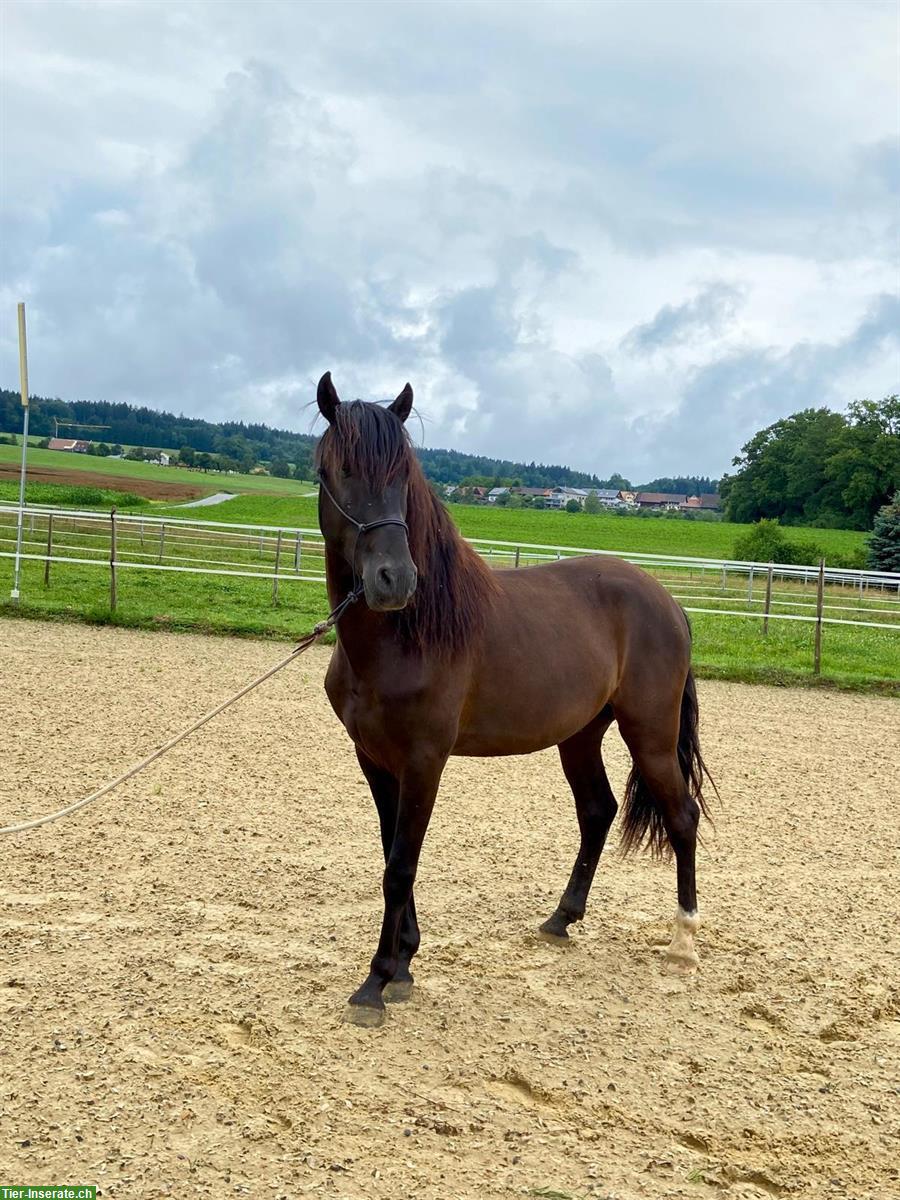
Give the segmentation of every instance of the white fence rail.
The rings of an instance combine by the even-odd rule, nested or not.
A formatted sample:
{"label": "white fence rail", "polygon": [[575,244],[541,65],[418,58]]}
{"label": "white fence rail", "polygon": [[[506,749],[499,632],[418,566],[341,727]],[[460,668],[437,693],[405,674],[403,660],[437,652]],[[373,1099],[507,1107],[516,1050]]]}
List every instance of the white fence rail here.
{"label": "white fence rail", "polygon": [[[110,572],[110,608],[117,606],[117,571],[153,571],[270,580],[274,603],[280,586],[294,582],[325,583],[324,544],[319,529],[245,524],[212,520],[73,510],[32,504],[25,508],[22,559],[44,564],[44,585],[51,586],[53,568],[62,565],[95,566]],[[855,627],[900,631],[900,574],[814,565],[802,566],[625,551],[514,542],[477,538],[469,541],[494,567],[523,567],[576,555],[614,556],[635,563],[656,576],[688,612],[762,620],[765,632],[770,621],[795,621]],[[0,558],[13,558],[18,506],[0,503]]]}

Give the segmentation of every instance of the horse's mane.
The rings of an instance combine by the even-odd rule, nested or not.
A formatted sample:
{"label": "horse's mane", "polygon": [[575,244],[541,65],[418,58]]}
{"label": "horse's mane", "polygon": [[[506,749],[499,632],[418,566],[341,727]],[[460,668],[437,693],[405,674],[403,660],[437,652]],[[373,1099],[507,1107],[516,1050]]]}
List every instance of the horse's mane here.
{"label": "horse's mane", "polygon": [[337,405],[333,420],[317,445],[316,466],[335,477],[342,470],[364,481],[377,493],[399,477],[408,480],[407,526],[410,553],[418,571],[417,589],[405,608],[391,615],[401,639],[420,648],[452,656],[464,648],[483,628],[488,603],[498,588],[488,564],[463,540],[446,509],[427,482],[405,426],[393,412],[377,404],[358,400]]}

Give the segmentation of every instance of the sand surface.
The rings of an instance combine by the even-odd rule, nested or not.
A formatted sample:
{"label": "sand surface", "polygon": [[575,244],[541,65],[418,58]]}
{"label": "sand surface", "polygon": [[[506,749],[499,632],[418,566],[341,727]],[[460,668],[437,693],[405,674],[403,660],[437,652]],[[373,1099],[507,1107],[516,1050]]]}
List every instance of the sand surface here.
{"label": "sand surface", "polygon": [[[365,974],[380,919],[380,859],[374,811],[351,748],[322,693],[328,650],[315,649],[119,792],[66,821],[0,843],[0,1183],[98,1183],[103,1196],[401,1197],[438,1198],[507,1196],[760,1198],[782,1196],[885,1200],[900,1193],[900,971],[897,921],[900,831],[899,705],[890,699],[705,683],[700,686],[704,748],[723,795],[699,858],[701,973],[689,982],[663,974],[661,960],[675,903],[672,866],[617,856],[615,834],[600,867],[586,921],[562,949],[534,937],[565,884],[577,844],[574,809],[554,752],[510,760],[450,762],[416,886],[423,935],[415,996],[375,1032],[342,1024],[344,1000]],[[96,788],[281,656],[282,645],[0,620],[0,824],[55,808]],[[613,729],[607,739],[610,774],[619,795],[626,770],[625,750]]]}

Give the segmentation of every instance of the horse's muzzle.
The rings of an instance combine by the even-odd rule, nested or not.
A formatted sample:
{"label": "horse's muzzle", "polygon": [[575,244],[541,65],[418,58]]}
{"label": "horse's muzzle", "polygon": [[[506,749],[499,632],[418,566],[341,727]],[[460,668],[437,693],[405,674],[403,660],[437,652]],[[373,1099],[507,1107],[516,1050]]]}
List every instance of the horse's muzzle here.
{"label": "horse's muzzle", "polygon": [[363,579],[366,603],[370,609],[381,612],[400,610],[404,608],[414,593],[417,585],[417,570],[411,562],[409,565],[381,565],[365,572]]}

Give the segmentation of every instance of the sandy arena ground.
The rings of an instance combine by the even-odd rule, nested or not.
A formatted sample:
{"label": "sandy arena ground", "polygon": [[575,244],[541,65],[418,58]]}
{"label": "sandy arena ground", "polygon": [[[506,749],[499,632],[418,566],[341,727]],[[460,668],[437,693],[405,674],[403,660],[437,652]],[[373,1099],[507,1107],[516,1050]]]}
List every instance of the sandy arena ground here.
{"label": "sandy arena ground", "polygon": [[[423,933],[415,996],[375,1032],[341,1024],[345,998],[363,977],[380,921],[380,859],[373,808],[348,741],[321,691],[329,651],[317,648],[119,792],[63,822],[0,842],[0,1183],[97,1183],[106,1197],[479,1197],[504,1196],[761,1198],[779,1196],[885,1200],[900,1193],[900,975],[897,919],[900,833],[897,703],[887,699],[707,683],[700,685],[705,750],[723,795],[699,862],[702,972],[692,982],[666,976],[660,966],[674,904],[674,868],[606,851],[585,923],[567,949],[541,943],[533,932],[554,907],[576,852],[576,817],[554,751],[524,759],[450,762],[425,850],[416,893]],[[92,791],[278,658],[283,645],[0,620],[0,824],[49,810]],[[615,731],[608,735],[610,774],[620,795],[627,761]]]}

